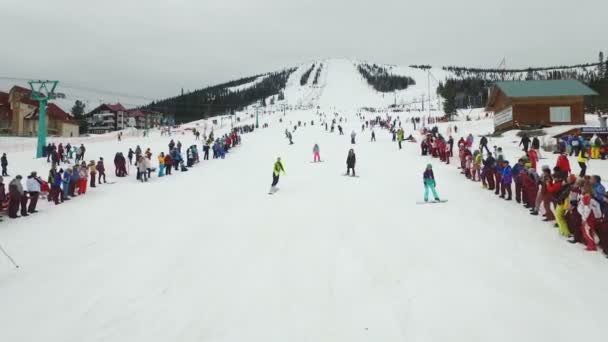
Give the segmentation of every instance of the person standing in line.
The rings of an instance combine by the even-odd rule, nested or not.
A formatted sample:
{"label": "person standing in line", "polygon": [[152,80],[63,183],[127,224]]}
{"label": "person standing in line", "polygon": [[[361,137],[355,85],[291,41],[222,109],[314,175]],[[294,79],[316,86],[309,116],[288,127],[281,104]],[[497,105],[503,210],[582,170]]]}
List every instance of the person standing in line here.
{"label": "person standing in line", "polygon": [[82,195],[86,194],[87,187],[87,183],[89,174],[87,165],[85,161],[84,160],[81,164],[79,171],[79,175],[78,194]]}
{"label": "person standing in line", "polygon": [[26,181],[26,186],[27,192],[29,196],[30,201],[29,202],[29,206],[27,207],[27,211],[30,215],[37,212],[36,207],[41,189],[41,182],[37,176],[37,172],[32,172]]}
{"label": "person standing in line", "polygon": [[63,192],[63,196],[65,201],[70,200],[71,192],[70,194],[71,187],[72,169],[68,167],[64,172],[62,176],[63,177],[62,182]]}
{"label": "person standing in line", "polygon": [[23,176],[17,175],[9,184],[9,201],[8,212],[9,218],[18,218],[18,212],[21,205],[21,212],[22,216],[28,216],[27,211],[24,204],[24,196],[27,204],[27,199],[25,196],[23,188],[21,181]]}
{"label": "person standing in line", "polygon": [[164,152],[161,152],[158,157],[159,168],[158,177],[163,177],[165,173],[165,157]]}
{"label": "person standing in line", "polygon": [[91,160],[88,165],[89,172],[90,176],[90,186],[91,188],[95,188],[96,186],[96,177],[97,175],[96,164],[94,160]]}
{"label": "person standing in line", "polygon": [[104,162],[102,157],[101,156],[99,160],[97,163],[96,168],[98,176],[98,184],[101,184],[103,178],[103,183],[107,183],[106,179],[105,168]]}

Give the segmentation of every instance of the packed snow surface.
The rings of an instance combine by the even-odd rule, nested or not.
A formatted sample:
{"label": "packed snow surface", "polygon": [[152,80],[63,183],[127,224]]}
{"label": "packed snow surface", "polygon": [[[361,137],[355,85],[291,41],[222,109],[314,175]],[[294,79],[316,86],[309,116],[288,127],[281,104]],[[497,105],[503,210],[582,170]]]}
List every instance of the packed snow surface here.
{"label": "packed snow surface", "polygon": [[[138,184],[132,175],[111,185],[101,185],[82,196],[58,206],[42,203],[38,215],[0,223],[0,243],[22,267],[17,270],[0,254],[0,340],[13,342],[50,341],[235,341],[558,341],[599,340],[606,335],[604,308],[608,306],[608,296],[602,290],[608,282],[607,262],[603,256],[566,243],[553,228],[514,203],[502,201],[460,175],[457,169],[419,155],[419,145],[407,143],[400,151],[387,132],[376,128],[377,142],[370,142],[370,131],[361,132],[361,124],[352,111],[340,112],[348,119],[344,137],[323,130],[313,110],[281,115],[263,116],[270,128],[243,135],[243,143],[223,160],[205,161],[188,171]],[[148,138],[128,137],[119,143],[116,139],[87,143],[87,160],[104,157],[109,176],[113,174],[112,159],[117,150],[126,153],[131,146],[151,147],[154,155],[166,150],[169,139],[154,133]],[[33,150],[9,154],[9,172],[25,174],[34,169],[44,176],[48,167],[45,161],[32,159]],[[433,163],[439,194],[447,203],[416,206],[423,194],[422,173],[428,162]],[[283,158],[287,174],[281,177],[278,193],[268,196],[273,164],[278,156]],[[490,119],[459,124],[459,132],[487,133],[492,125]],[[346,154],[351,147],[356,150],[358,178],[344,177]],[[309,122],[294,133],[294,145],[289,145],[283,131],[298,120]],[[517,145],[508,137],[490,141],[504,146],[515,155]],[[311,164],[313,144],[319,143],[323,163]],[[188,132],[172,137],[187,146],[196,143]],[[599,172],[602,162],[592,161],[588,172]],[[351,130],[357,131],[357,145],[350,145]],[[406,136],[415,131],[405,122]],[[325,91],[341,96],[338,88]]]}

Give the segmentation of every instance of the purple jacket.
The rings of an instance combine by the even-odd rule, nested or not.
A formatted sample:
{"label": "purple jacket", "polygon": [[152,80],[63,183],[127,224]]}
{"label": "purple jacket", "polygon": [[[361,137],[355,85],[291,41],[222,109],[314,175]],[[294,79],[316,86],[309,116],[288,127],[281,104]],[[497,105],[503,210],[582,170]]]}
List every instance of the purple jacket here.
{"label": "purple jacket", "polygon": [[434,175],[432,169],[426,169],[423,175],[423,180],[426,181],[428,179],[434,180]]}

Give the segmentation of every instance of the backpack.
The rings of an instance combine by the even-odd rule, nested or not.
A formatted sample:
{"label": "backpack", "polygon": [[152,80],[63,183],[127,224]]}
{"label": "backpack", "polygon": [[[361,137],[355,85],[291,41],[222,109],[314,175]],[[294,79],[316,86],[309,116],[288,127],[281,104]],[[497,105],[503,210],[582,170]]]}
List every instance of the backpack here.
{"label": "backpack", "polygon": [[556,195],[554,200],[556,204],[561,204],[565,202],[565,200],[569,198],[570,191],[571,187],[570,185],[564,185]]}

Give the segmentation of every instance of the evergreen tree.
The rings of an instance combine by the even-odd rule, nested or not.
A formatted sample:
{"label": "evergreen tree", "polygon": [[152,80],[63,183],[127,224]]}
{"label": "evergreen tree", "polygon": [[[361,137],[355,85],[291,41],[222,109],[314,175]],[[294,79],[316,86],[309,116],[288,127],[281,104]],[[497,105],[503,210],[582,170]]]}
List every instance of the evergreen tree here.
{"label": "evergreen tree", "polygon": [[285,100],[285,96],[283,91],[281,90],[278,95],[278,100],[281,101]]}
{"label": "evergreen tree", "polygon": [[83,134],[88,132],[88,123],[84,115],[85,113],[85,109],[86,105],[81,101],[80,100],[76,100],[74,105],[71,110],[71,113],[76,121],[78,121],[79,125],[79,134]]}

